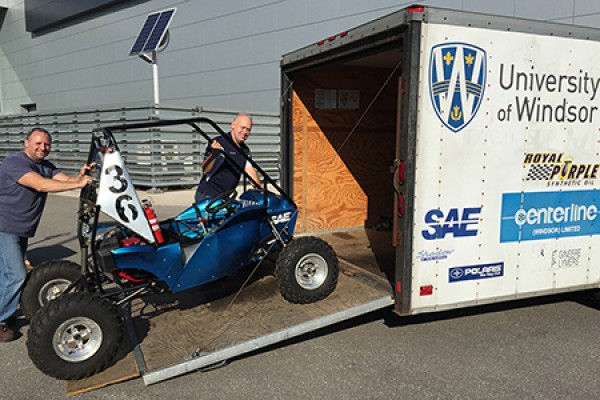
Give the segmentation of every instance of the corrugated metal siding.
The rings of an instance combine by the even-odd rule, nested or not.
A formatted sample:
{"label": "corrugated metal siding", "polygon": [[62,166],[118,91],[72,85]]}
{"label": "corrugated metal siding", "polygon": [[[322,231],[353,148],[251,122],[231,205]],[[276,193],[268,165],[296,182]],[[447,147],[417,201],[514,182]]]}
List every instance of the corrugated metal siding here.
{"label": "corrugated metal siding", "polygon": [[[147,121],[153,119],[176,119],[201,116],[213,119],[225,132],[230,130],[231,122],[236,113],[216,110],[171,108],[150,106],[148,107],[128,107],[109,109],[86,110],[68,113],[28,114],[0,117],[0,161],[8,154],[22,149],[24,136],[33,127],[42,127],[50,131],[53,136],[53,148],[49,159],[68,174],[76,173],[87,159],[91,129],[104,126]],[[127,164],[131,177],[137,186],[153,188],[169,188],[196,185],[201,177],[201,170],[200,166],[206,142],[199,134],[188,128],[173,126],[158,129],[116,132],[115,136]],[[252,151],[254,160],[274,179],[279,179],[279,116],[274,114],[253,114],[254,127],[248,143]],[[205,125],[207,133],[211,133]]]}
{"label": "corrugated metal siding", "polygon": [[[16,0],[11,2],[0,29],[0,114],[19,113],[21,104],[36,103],[40,112],[81,108],[102,108],[152,102],[152,74],[150,66],[128,53],[148,13],[175,6],[178,10],[171,25],[171,40],[166,50],[158,55],[162,103],[179,107],[207,106],[212,108],[266,112],[279,112],[279,61],[282,55],[314,42],[410,5],[413,1],[380,0],[373,2],[346,0],[280,0],[216,1],[202,0],[186,1],[160,0],[128,2],[123,6],[90,14],[72,24],[38,35],[26,33],[23,2]],[[600,27],[600,2],[588,0],[521,0],[499,1],[451,0],[425,1],[419,2],[428,5]]]}

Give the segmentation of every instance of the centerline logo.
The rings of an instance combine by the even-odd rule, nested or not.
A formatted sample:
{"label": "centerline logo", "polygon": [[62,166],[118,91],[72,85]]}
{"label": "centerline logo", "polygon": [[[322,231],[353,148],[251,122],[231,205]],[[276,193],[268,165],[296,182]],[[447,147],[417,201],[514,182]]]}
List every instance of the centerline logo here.
{"label": "centerline logo", "polygon": [[547,239],[560,237],[594,235],[600,234],[600,226],[595,222],[598,218],[598,191],[589,190],[589,191],[534,192],[528,193],[504,193],[502,199],[502,214],[500,238],[500,242],[510,242]]}

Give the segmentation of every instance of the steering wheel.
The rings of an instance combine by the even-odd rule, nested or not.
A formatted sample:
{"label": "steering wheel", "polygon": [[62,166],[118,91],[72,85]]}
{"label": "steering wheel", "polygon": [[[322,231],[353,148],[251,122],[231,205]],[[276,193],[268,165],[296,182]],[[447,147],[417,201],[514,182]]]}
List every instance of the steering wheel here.
{"label": "steering wheel", "polygon": [[237,195],[237,191],[234,189],[227,191],[220,194],[211,201],[206,205],[205,210],[210,214],[215,214],[223,209],[228,208],[228,210],[230,206],[235,199]]}

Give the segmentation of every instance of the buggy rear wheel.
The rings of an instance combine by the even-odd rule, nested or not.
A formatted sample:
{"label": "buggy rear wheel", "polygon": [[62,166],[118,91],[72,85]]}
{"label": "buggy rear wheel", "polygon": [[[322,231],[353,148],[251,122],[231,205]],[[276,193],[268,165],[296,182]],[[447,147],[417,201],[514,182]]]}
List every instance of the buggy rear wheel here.
{"label": "buggy rear wheel", "polygon": [[79,379],[92,375],[105,369],[114,362],[122,339],[123,331],[123,322],[116,307],[108,300],[88,292],[77,292],[64,294],[40,310],[31,321],[27,343],[28,352],[31,359],[38,369],[47,375],[58,379],[69,380]]}
{"label": "buggy rear wheel", "polygon": [[279,289],[283,297],[291,303],[307,304],[321,300],[328,296],[336,287],[339,271],[339,264],[336,254],[326,242],[319,238],[307,236],[292,240],[280,253],[276,263],[276,276],[278,280]]}
{"label": "buggy rear wheel", "polygon": [[62,294],[74,282],[81,278],[81,267],[77,264],[73,262],[62,260],[55,260],[43,263],[32,270],[27,280],[22,293],[20,301],[20,308],[22,312],[30,321],[38,310]]}

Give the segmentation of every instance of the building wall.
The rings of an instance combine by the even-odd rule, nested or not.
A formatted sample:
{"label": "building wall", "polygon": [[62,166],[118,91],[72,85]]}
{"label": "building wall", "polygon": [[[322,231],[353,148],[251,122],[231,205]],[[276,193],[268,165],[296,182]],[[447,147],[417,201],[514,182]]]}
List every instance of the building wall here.
{"label": "building wall", "polygon": [[[182,107],[201,107],[262,112],[278,112],[280,88],[279,62],[281,55],[414,3],[390,0],[230,0],[226,1],[202,0],[132,0],[117,2],[116,6],[95,11],[40,33],[27,33],[25,23],[25,5],[23,0],[8,0],[8,9],[0,15],[0,115],[24,113],[23,105],[35,104],[38,112],[45,112],[146,104],[153,103],[151,66],[140,59],[127,55],[148,13],[171,7],[178,7],[171,25],[169,46],[158,57],[161,104]],[[420,2],[426,5],[600,27],[600,2],[596,0],[440,0]]]}

